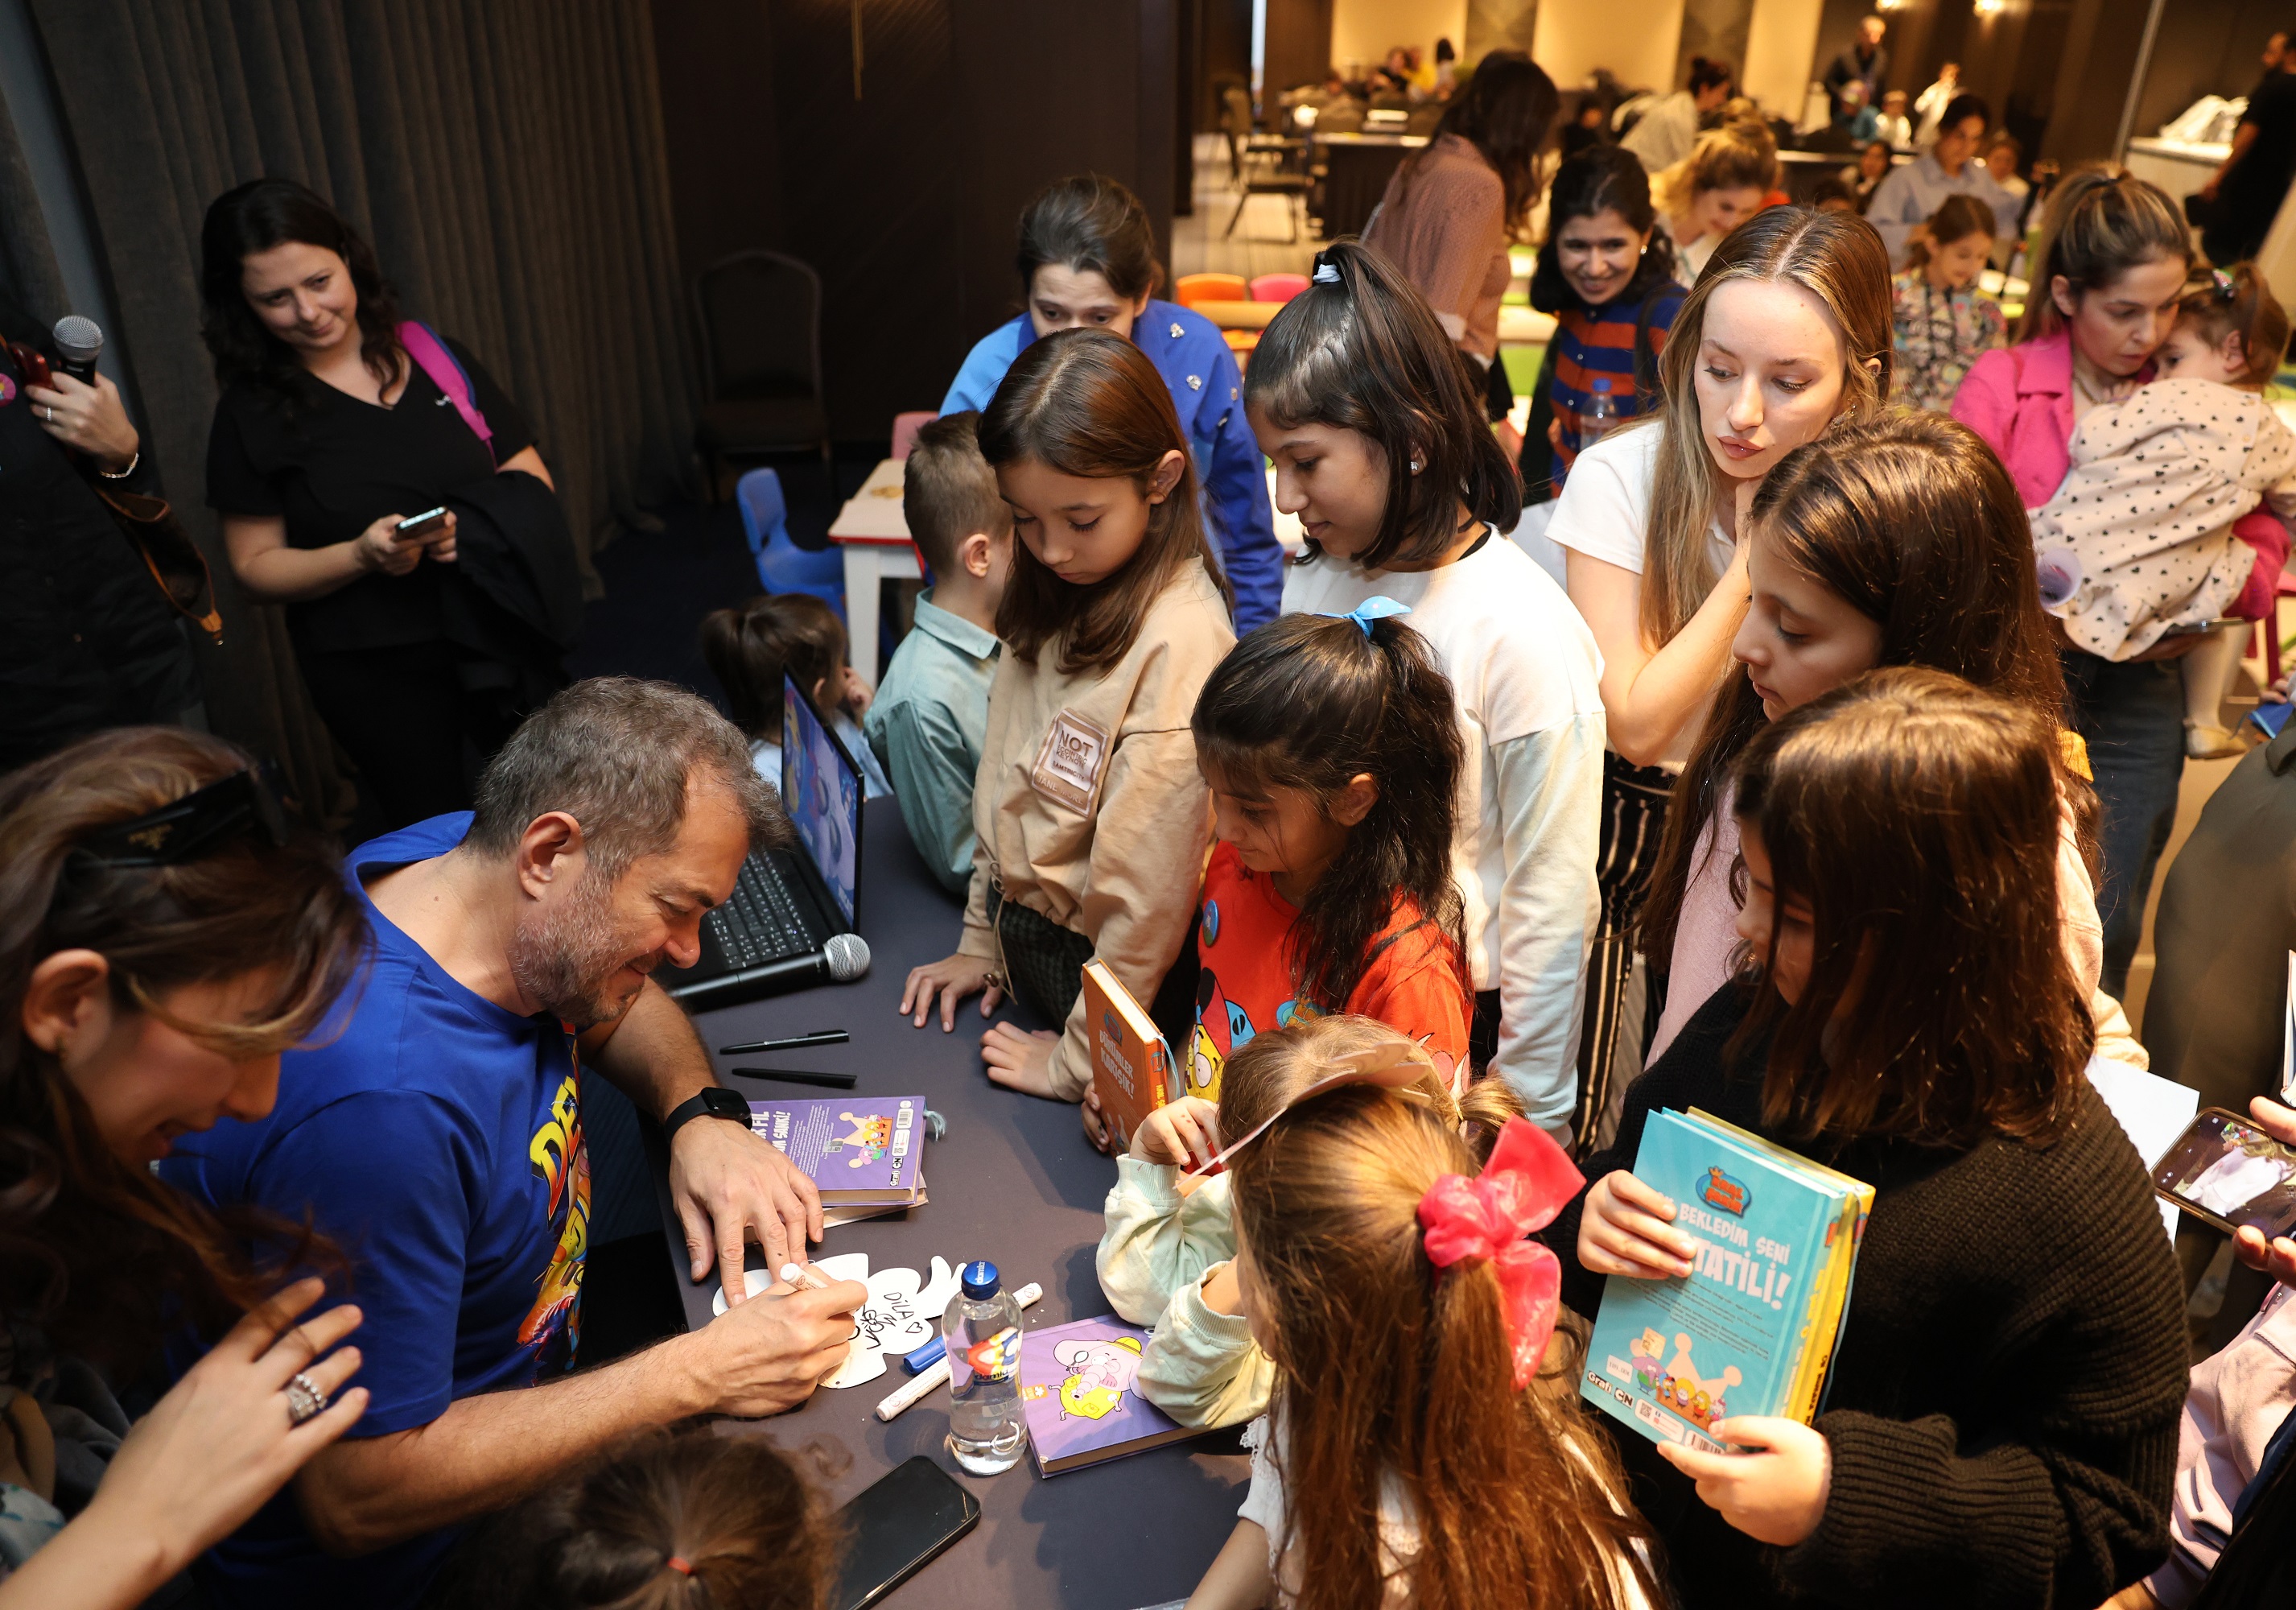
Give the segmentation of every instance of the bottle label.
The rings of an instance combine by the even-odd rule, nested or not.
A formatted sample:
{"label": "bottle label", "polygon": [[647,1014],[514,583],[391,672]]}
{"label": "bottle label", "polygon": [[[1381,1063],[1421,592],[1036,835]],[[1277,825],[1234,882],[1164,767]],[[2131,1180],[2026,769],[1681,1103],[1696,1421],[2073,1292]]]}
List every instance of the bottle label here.
{"label": "bottle label", "polygon": [[962,1358],[971,1372],[988,1381],[1000,1382],[1013,1378],[1018,1370],[1022,1332],[1016,1327],[1008,1327],[966,1348]]}

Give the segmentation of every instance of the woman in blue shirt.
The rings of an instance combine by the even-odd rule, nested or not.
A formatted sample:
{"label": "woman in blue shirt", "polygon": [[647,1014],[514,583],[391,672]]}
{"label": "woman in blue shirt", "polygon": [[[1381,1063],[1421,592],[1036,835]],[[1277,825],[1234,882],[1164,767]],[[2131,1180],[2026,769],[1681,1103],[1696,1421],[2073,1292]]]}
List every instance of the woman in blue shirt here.
{"label": "woman in blue shirt", "polygon": [[1021,216],[1018,265],[1028,305],[1025,312],[986,335],[972,349],[940,407],[942,415],[987,408],[1009,367],[1033,341],[1069,327],[1097,327],[1128,337],[1148,356],[1168,385],[1204,487],[1208,524],[1217,538],[1234,598],[1234,628],[1239,635],[1276,617],[1281,600],[1283,553],[1275,538],[1264,463],[1244,415],[1240,371],[1218,327],[1189,309],[1152,297],[1160,274],[1146,211],[1128,189],[1110,178],[1088,175],[1057,180],[1037,197]]}

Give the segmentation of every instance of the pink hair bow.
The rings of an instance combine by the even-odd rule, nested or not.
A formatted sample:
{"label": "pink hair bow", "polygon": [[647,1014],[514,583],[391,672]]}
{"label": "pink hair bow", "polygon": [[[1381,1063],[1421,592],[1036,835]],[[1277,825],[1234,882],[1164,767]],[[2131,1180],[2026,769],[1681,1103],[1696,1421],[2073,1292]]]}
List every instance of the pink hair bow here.
{"label": "pink hair bow", "polygon": [[1426,1191],[1416,1212],[1429,1260],[1439,1269],[1472,1259],[1489,1260],[1499,1282],[1511,1339],[1515,1390],[1521,1391],[1533,1380],[1555,1324],[1561,1268],[1553,1252],[1524,1237],[1548,1224],[1584,1186],[1584,1178],[1560,1146],[1542,1130],[1521,1118],[1509,1120],[1479,1178],[1443,1175]]}

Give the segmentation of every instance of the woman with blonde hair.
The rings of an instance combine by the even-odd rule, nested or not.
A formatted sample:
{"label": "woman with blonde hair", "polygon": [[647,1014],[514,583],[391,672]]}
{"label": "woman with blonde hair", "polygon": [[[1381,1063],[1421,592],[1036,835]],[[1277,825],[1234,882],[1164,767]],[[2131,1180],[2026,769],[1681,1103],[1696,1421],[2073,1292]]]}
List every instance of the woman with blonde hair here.
{"label": "woman with blonde hair", "polygon": [[1677,275],[1685,285],[1692,285],[1724,236],[1760,209],[1777,170],[1775,144],[1767,127],[1750,119],[1733,120],[1701,135],[1687,156],[1660,170],[1652,179],[1652,198],[1677,252]]}
{"label": "woman with blonde hair", "polygon": [[1719,247],[1678,314],[1660,359],[1663,409],[1592,445],[1577,459],[1547,532],[1566,552],[1567,589],[1601,649],[1608,743],[1598,877],[1603,897],[1602,925],[1589,962],[1588,1014],[1579,1049],[1578,1143],[1589,1141],[1606,1104],[1609,1071],[1630,975],[1635,925],[1675,777],[1690,754],[1709,701],[1728,669],[1730,648],[1750,599],[1742,511],[1763,476],[1788,452],[1817,436],[1835,417],[1874,412],[1889,393],[1892,360],[1888,263],[1876,234],[1857,217],[1775,207],[1738,228]]}

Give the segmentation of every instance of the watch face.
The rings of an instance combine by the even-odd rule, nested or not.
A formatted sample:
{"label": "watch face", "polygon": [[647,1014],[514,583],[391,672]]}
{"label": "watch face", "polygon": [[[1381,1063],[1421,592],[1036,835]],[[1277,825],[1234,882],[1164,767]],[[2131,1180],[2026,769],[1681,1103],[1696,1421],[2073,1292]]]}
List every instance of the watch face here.
{"label": "watch face", "polygon": [[704,1088],[701,1094],[706,1111],[713,1116],[747,1122],[751,1115],[749,1104],[740,1093],[719,1087]]}

